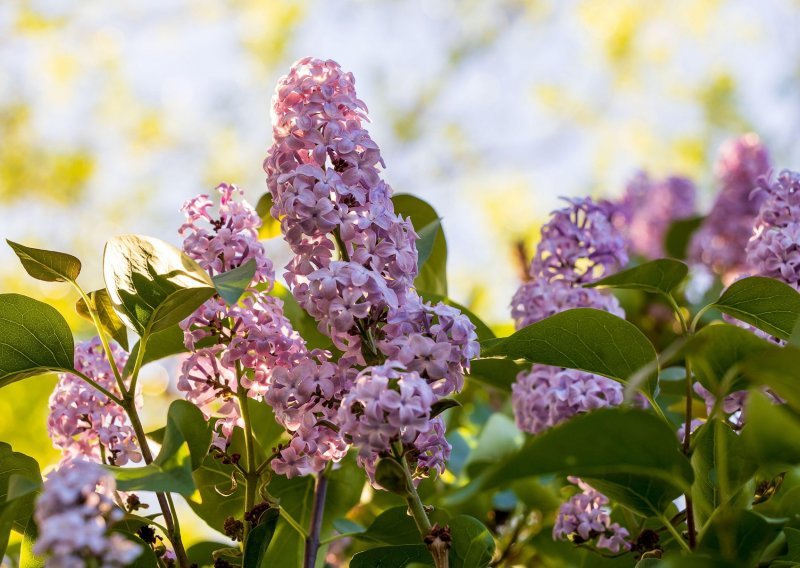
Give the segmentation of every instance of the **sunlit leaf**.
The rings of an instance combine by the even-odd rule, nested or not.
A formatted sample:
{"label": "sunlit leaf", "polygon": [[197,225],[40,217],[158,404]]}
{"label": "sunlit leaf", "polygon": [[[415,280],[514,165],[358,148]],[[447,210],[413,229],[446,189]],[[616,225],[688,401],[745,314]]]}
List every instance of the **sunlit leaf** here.
{"label": "sunlit leaf", "polygon": [[53,282],[75,281],[81,272],[81,263],[79,259],[69,254],[60,252],[32,248],[7,240],[7,242],[17,255],[27,273],[34,278],[42,281]]}
{"label": "sunlit leaf", "polygon": [[[109,334],[124,350],[129,351],[127,329],[117,313],[114,309],[113,304],[106,289],[100,289],[87,294],[89,299],[93,304],[100,322],[105,332]],[[76,310],[78,314],[89,321],[93,321],[88,307],[81,297],[76,303]]]}

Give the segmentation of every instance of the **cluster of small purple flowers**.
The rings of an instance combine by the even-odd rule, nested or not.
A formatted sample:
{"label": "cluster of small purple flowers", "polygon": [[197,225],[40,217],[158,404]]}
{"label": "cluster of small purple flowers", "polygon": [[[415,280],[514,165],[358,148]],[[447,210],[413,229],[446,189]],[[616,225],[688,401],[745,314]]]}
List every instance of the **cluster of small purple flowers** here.
{"label": "cluster of small purple flowers", "polygon": [[577,485],[582,490],[560,506],[553,532],[553,539],[568,540],[578,543],[585,543],[597,539],[596,547],[607,549],[614,553],[630,549],[632,544],[628,541],[629,531],[617,523],[612,523],[608,507],[609,499],[578,478],[570,477],[569,481]]}
{"label": "cluster of small purple flowers", "polygon": [[41,494],[36,502],[34,516],[39,533],[34,549],[35,554],[47,556],[47,566],[55,568],[81,568],[88,565],[93,565],[103,568],[118,568],[129,566],[142,552],[141,547],[118,534],[109,534],[110,526],[124,517],[123,511],[114,505],[115,480],[112,476],[95,463],[74,459],[48,475]]}
{"label": "cluster of small purple flowers", "polygon": [[753,224],[766,195],[751,191],[757,187],[759,178],[770,171],[769,155],[757,136],[751,133],[722,145],[716,167],[716,172],[721,188],[710,212],[700,228],[693,236],[689,251],[690,257],[694,262],[707,266],[730,282],[747,269],[745,248],[752,233]]}
{"label": "cluster of small purple flowers", "polygon": [[[99,463],[107,463],[120,466],[132,462],[140,462],[142,455],[134,432],[124,408],[75,375],[62,372],[49,401],[48,432],[55,447],[61,450],[63,460],[86,459]],[[75,369],[85,375],[116,396],[121,396],[112,370],[99,337],[76,345],[74,359]],[[122,369],[129,356],[117,343],[110,342],[111,352],[117,369]],[[137,406],[141,408],[141,399],[137,397]]]}
{"label": "cluster of small purple flowers", "polygon": [[[297,62],[279,83],[274,100],[274,140],[264,164],[273,205],[270,213],[280,221],[283,234],[295,255],[287,267],[286,279],[295,298],[343,354],[336,366],[323,372],[314,396],[325,409],[339,409],[335,416],[325,415],[324,420],[335,423],[340,439],[357,447],[360,461],[371,475],[378,457],[391,452],[394,443],[417,461],[417,475],[443,470],[450,448],[444,437],[444,422],[430,418],[430,407],[438,398],[460,390],[471,359],[479,354],[474,325],[459,311],[442,303],[433,306],[423,301],[412,287],[417,271],[416,231],[410,221],[394,213],[391,188],[381,180],[380,170],[384,165],[379,149],[365,128],[367,106],[357,98],[352,74],[343,72],[337,63],[308,58]],[[297,417],[310,428],[324,417],[304,412]],[[291,460],[302,459],[302,451],[292,452]],[[272,389],[275,396],[287,399],[279,389]]]}
{"label": "cluster of small purple flowers", "polygon": [[626,234],[632,251],[648,259],[656,259],[664,256],[664,242],[667,230],[672,222],[690,217],[695,213],[695,201],[696,189],[692,181],[683,177],[671,176],[661,180],[653,180],[645,172],[640,172],[629,182],[621,202],[621,214],[617,222]]}
{"label": "cluster of small purple flowers", "polygon": [[[619,208],[606,201],[596,202],[588,199],[569,200],[566,208],[554,212],[552,219],[542,228],[542,236],[530,269],[532,279],[521,286],[512,299],[512,313],[518,330],[565,310],[583,307],[596,308],[624,318],[624,312],[614,296],[593,288],[583,288],[581,284],[595,281],[620,269],[627,262],[626,241],[621,231],[613,222],[620,215]],[[512,387],[512,400],[517,426],[522,430],[537,434],[578,414],[602,407],[621,404],[624,391],[619,383],[606,378],[579,371],[535,364],[531,370],[520,373]]]}
{"label": "cluster of small purple flowers", "polygon": [[763,195],[763,202],[756,219],[753,232],[746,248],[748,265],[760,275],[774,278],[783,281],[797,289],[800,288],[800,173],[784,170],[774,181],[769,182],[763,177],[755,193]]}

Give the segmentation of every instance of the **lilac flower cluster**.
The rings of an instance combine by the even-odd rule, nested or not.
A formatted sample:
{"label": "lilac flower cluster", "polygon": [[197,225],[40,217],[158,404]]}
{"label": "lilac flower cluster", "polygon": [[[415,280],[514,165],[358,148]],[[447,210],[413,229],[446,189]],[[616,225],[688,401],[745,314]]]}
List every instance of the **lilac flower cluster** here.
{"label": "lilac flower cluster", "polygon": [[[108,463],[121,466],[131,462],[139,462],[142,457],[133,428],[123,407],[119,405],[75,375],[61,372],[49,402],[48,432],[55,447],[61,450],[63,460],[86,459],[100,463]],[[121,396],[112,370],[99,337],[76,345],[74,359],[75,369],[85,375],[116,396]],[[122,369],[129,356],[117,343],[110,342],[111,352],[117,369]],[[141,407],[141,399],[137,397],[137,407]]]}
{"label": "lilac flower cluster", "polygon": [[318,422],[332,419],[336,412],[327,403],[341,392],[346,373],[328,361],[330,354],[323,351],[310,351],[283,312],[283,301],[267,294],[274,281],[272,265],[258,239],[258,229],[262,221],[250,205],[235,199],[240,190],[224,183],[217,188],[221,195],[218,217],[210,214],[214,203],[204,194],[191,200],[183,207],[188,221],[180,228],[184,238],[184,251],[212,274],[229,271],[252,259],[256,260],[256,272],[243,298],[235,305],[228,305],[221,297],[213,297],[182,323],[185,343],[191,354],[183,361],[178,388],[208,416],[217,418],[215,445],[224,451],[235,427],[244,426],[240,405],[242,396],[269,403],[273,408],[277,419],[290,433],[291,439],[272,463],[273,469],[289,476],[319,471],[331,460],[341,459],[347,447],[335,431],[318,426]]}
{"label": "lilac flower cluster", "polygon": [[[375,327],[389,311],[402,303],[417,273],[416,233],[410,221],[395,214],[391,200],[391,188],[381,180],[379,166],[383,166],[380,150],[362,124],[366,119],[366,106],[357,98],[352,74],[343,72],[336,62],[307,58],[298,61],[279,83],[273,102],[274,113],[273,144],[264,163],[269,191],[273,199],[272,215],[281,222],[282,231],[295,256],[288,266],[287,280],[295,296],[306,311],[319,321],[320,329],[330,335],[337,347],[363,365],[362,342],[369,343]],[[333,261],[333,251],[339,247],[341,261]]]}
{"label": "lilac flower cluster", "polygon": [[541,237],[530,270],[531,278],[543,278],[549,281],[560,279],[578,285],[596,281],[616,271],[628,263],[627,243],[623,233],[615,228],[614,221],[620,211],[618,206],[606,200],[595,201],[590,198],[565,199],[569,206],[553,212],[550,220],[541,228]]}
{"label": "lilac flower cluster", "polygon": [[759,192],[753,193],[759,178],[769,172],[770,162],[768,153],[756,135],[748,134],[738,139],[732,140],[722,146],[716,167],[716,173],[721,185],[721,189],[711,210],[700,229],[693,236],[689,252],[692,261],[708,266],[715,272],[730,280],[746,270],[746,258],[745,249],[752,232],[753,224],[765,196]]}
{"label": "lilac flower cluster", "polygon": [[763,202],[755,222],[753,233],[746,247],[747,261],[750,267],[760,275],[782,280],[796,289],[800,288],[800,173],[784,170],[772,183],[762,178],[757,194],[763,195]]}
{"label": "lilac flower cluster", "polygon": [[[614,221],[620,210],[608,202],[595,203],[589,199],[569,201],[569,206],[556,212],[542,230],[542,236],[530,269],[532,279],[522,284],[512,299],[511,310],[517,330],[569,309],[586,307],[604,310],[622,318],[625,314],[615,297],[599,289],[581,287],[581,283],[594,281],[622,267],[627,261],[624,235]],[[575,370],[539,365],[534,365],[532,369],[520,373],[512,387],[512,402],[517,425],[523,431],[538,434],[576,415],[602,407],[621,404],[623,400],[623,390],[620,384],[607,378]]]}
{"label": "lilac flower cluster", "polygon": [[103,568],[115,568],[129,566],[142,552],[141,547],[119,535],[108,532],[110,525],[122,519],[125,513],[114,505],[115,480],[97,464],[85,461],[76,460],[64,464],[57,470],[48,475],[41,494],[37,500],[34,515],[39,533],[34,549],[35,554],[47,556],[47,566],[55,568],[81,568],[88,565],[93,565]]}
{"label": "lilac flower cluster", "polygon": [[664,241],[667,230],[672,222],[692,216],[695,212],[695,203],[696,189],[692,181],[683,177],[671,176],[661,180],[651,179],[645,172],[639,172],[628,184],[621,203],[621,214],[618,222],[626,233],[632,250],[647,258],[654,259],[664,257]]}
{"label": "lilac flower cluster", "polygon": [[617,523],[612,523],[608,507],[609,499],[578,478],[570,477],[570,482],[576,484],[581,490],[560,507],[553,531],[553,538],[559,540],[568,540],[578,543],[585,543],[597,539],[596,546],[617,553],[623,550],[630,550],[629,531]]}
{"label": "lilac flower cluster", "polygon": [[[474,324],[457,310],[442,303],[432,306],[421,299],[412,286],[417,270],[416,234],[410,221],[394,213],[390,187],[381,180],[380,170],[384,165],[379,149],[365,128],[366,106],[357,98],[352,74],[343,72],[337,63],[308,58],[298,61],[279,83],[274,100],[274,142],[264,163],[269,191],[273,199],[272,216],[280,221],[283,234],[295,255],[287,267],[286,279],[297,301],[318,323],[319,328],[343,354],[337,365],[319,359],[313,372],[287,370],[281,386],[273,386],[266,396],[269,403],[292,410],[284,413],[287,423],[297,424],[304,436],[285,450],[285,463],[300,463],[309,455],[302,443],[321,435],[324,450],[339,456],[342,448],[334,443],[333,429],[319,425],[321,421],[334,423],[341,444],[353,443],[359,450],[359,460],[371,474],[377,458],[397,444],[416,462],[418,475],[442,471],[450,450],[441,419],[430,419],[430,407],[437,398],[460,390],[471,359],[479,354]],[[305,405],[316,405],[311,413]]]}

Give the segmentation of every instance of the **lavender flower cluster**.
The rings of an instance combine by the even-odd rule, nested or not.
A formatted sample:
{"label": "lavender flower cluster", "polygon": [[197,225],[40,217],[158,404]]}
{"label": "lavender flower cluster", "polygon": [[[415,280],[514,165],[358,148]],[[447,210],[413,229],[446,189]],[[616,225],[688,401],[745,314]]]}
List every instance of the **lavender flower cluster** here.
{"label": "lavender flower cluster", "polygon": [[41,494],[36,502],[34,517],[40,534],[33,549],[37,555],[47,556],[47,566],[54,568],[82,568],[88,565],[93,565],[103,568],[120,568],[131,565],[142,552],[141,547],[119,534],[108,533],[110,526],[124,517],[123,511],[115,506],[114,500],[115,486],[114,478],[95,463],[74,459],[48,475]]}
{"label": "lavender flower cluster", "polygon": [[570,477],[569,481],[580,488],[581,492],[576,494],[560,507],[555,525],[553,529],[553,538],[559,540],[569,540],[578,544],[590,542],[596,540],[596,547],[608,549],[615,554],[623,550],[630,550],[629,531],[617,523],[612,523],[608,507],[609,499],[578,478]]}
{"label": "lavender flower cluster", "polygon": [[[335,372],[327,371],[324,375],[338,379],[315,392],[316,410],[302,412],[303,421],[310,430],[323,419],[337,426],[340,439],[357,447],[360,461],[372,477],[377,458],[390,452],[395,443],[417,461],[417,476],[443,470],[450,448],[444,436],[444,423],[439,419],[430,420],[430,407],[438,398],[460,390],[471,359],[479,355],[475,326],[459,311],[442,303],[432,305],[422,300],[412,285],[417,272],[416,233],[411,221],[394,213],[391,188],[381,179],[382,159],[379,148],[365,128],[367,107],[357,98],[352,74],[344,72],[336,62],[308,58],[297,62],[279,83],[274,100],[274,140],[264,164],[273,205],[270,213],[281,223],[282,232],[294,255],[287,267],[286,279],[295,298],[342,353]],[[292,458],[315,452],[313,445],[298,447]],[[338,409],[334,417],[329,410]]]}
{"label": "lavender flower cluster", "polygon": [[[625,315],[615,297],[595,288],[583,288],[581,284],[595,281],[616,271],[627,263],[626,239],[614,220],[620,215],[620,208],[607,201],[596,202],[588,198],[568,201],[568,206],[553,213],[552,219],[542,228],[542,236],[530,269],[531,280],[522,284],[512,299],[511,310],[517,329],[527,326],[565,310],[583,307],[600,309],[621,317]],[[620,384],[607,378],[575,370],[539,365],[534,365],[531,370],[520,373],[512,387],[512,401],[517,425],[522,431],[538,434],[580,413],[622,403],[623,391]]]}
{"label": "lavender flower cluster", "polygon": [[[49,401],[48,432],[54,446],[62,451],[62,461],[81,459],[121,466],[131,462],[141,462],[142,455],[133,429],[123,407],[95,389],[78,376],[62,372]],[[99,337],[78,344],[75,349],[74,361],[75,369],[94,381],[114,395],[121,396],[112,370]],[[129,356],[117,343],[110,342],[110,349],[117,369],[122,369]],[[142,404],[141,397],[137,395],[136,404],[139,409]]]}

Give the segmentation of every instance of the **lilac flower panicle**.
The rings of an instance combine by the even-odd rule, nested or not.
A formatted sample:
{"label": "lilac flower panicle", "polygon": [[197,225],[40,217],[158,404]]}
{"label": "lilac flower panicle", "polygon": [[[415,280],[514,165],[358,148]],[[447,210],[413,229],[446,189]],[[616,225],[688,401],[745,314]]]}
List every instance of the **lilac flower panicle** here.
{"label": "lilac flower panicle", "polygon": [[569,481],[577,485],[582,491],[572,497],[560,507],[553,531],[553,538],[559,540],[570,540],[577,543],[585,543],[597,539],[596,546],[617,553],[623,550],[630,550],[629,531],[617,523],[612,523],[608,506],[609,499],[578,478],[570,477]]}
{"label": "lilac flower panicle", "polygon": [[757,136],[750,134],[728,142],[721,149],[715,171],[722,187],[701,228],[693,235],[688,254],[693,261],[708,266],[715,272],[729,279],[746,270],[746,246],[751,235],[754,221],[765,196],[752,190],[757,187],[759,178],[770,171],[769,155]]}
{"label": "lilac flower panicle", "polygon": [[70,462],[64,462],[60,468],[48,475],[41,494],[36,501],[34,516],[39,533],[34,549],[35,554],[47,556],[47,566],[55,568],[84,568],[92,559],[100,568],[121,568],[130,565],[142,552],[141,547],[120,535],[107,532],[110,526],[124,517],[123,511],[116,507],[114,502],[115,482],[112,476],[95,463],[78,460]]}
{"label": "lilac flower panicle", "polygon": [[595,201],[590,198],[565,199],[569,206],[553,212],[551,218],[541,229],[541,237],[530,270],[531,277],[552,280],[562,279],[570,283],[583,284],[596,281],[624,267],[628,263],[627,243],[623,234],[614,224],[614,219],[619,213],[619,207],[607,201]]}
{"label": "lilac flower panicle", "polygon": [[[49,400],[48,432],[55,448],[61,449],[63,459],[87,459],[99,463],[103,462],[119,465],[141,461],[142,457],[135,433],[124,409],[77,376],[67,373],[59,373],[58,382]],[[74,363],[76,369],[116,396],[122,396],[99,337],[90,340],[78,343],[75,349]],[[113,359],[118,369],[123,369],[129,355],[112,340],[110,344]],[[137,393],[136,404],[140,409],[142,403],[141,398]]]}
{"label": "lilac flower panicle", "polygon": [[692,181],[686,178],[675,176],[668,177],[662,180],[653,180],[645,172],[640,172],[629,182],[621,204],[621,215],[618,223],[627,234],[628,240],[633,251],[647,258],[654,259],[665,256],[664,242],[667,231],[672,222],[690,217],[695,214],[695,205],[696,189]]}
{"label": "lilac flower panicle", "polygon": [[763,178],[756,193],[763,196],[763,201],[755,222],[753,233],[746,247],[748,265],[760,275],[778,279],[796,288],[800,288],[800,173],[784,169],[772,183]]}

